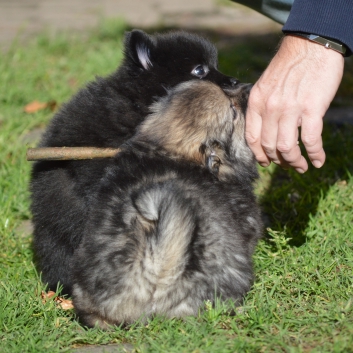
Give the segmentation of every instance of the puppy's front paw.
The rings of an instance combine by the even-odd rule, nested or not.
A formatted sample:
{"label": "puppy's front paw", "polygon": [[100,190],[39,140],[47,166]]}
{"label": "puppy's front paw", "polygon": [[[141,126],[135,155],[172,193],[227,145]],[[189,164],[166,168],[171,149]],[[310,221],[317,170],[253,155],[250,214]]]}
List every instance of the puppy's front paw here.
{"label": "puppy's front paw", "polygon": [[217,176],[219,172],[219,169],[221,164],[221,160],[218,156],[213,150],[210,155],[206,157],[206,165],[212,174],[216,175]]}

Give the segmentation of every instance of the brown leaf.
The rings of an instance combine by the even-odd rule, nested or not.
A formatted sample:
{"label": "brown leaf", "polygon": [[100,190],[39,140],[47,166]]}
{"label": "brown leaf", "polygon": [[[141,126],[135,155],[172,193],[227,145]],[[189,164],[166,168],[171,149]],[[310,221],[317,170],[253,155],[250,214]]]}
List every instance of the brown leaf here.
{"label": "brown leaf", "polygon": [[34,113],[38,111],[46,108],[47,107],[47,103],[40,102],[36,100],[28,104],[24,107],[24,111],[27,113]]}
{"label": "brown leaf", "polygon": [[60,297],[56,297],[55,300],[56,303],[64,310],[69,310],[74,308],[72,301],[73,300],[65,299],[64,299]]}
{"label": "brown leaf", "polygon": [[54,297],[56,293],[54,291],[50,291],[47,293],[47,297],[49,298],[53,298]]}
{"label": "brown leaf", "polygon": [[24,107],[24,111],[29,114],[38,112],[39,111],[48,108],[52,111],[54,111],[55,110],[57,106],[57,102],[53,100],[45,103],[44,102],[40,102],[36,100],[34,100],[34,101],[28,104]]}
{"label": "brown leaf", "polygon": [[47,293],[43,291],[41,293],[41,298],[43,303],[45,303],[50,299],[54,297],[56,293],[52,291],[50,291]]}
{"label": "brown leaf", "polygon": [[47,293],[43,291],[41,293],[42,302],[45,303],[50,299],[53,299],[57,305],[61,307],[64,310],[69,310],[74,308],[72,301],[72,300],[61,298],[63,297],[56,296],[55,297],[56,293],[52,291],[50,291]]}

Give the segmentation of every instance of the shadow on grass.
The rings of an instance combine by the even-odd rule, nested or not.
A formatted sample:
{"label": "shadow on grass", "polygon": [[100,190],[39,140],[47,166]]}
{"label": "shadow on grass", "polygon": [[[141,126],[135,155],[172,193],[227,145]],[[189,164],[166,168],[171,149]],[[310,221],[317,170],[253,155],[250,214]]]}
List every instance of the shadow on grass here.
{"label": "shadow on grass", "polygon": [[279,231],[286,230],[286,236],[292,239],[290,244],[297,246],[303,244],[306,240],[306,229],[311,216],[315,216],[320,200],[324,198],[332,185],[339,180],[347,180],[353,173],[353,126],[339,126],[331,124],[325,124],[323,137],[326,154],[326,164],[320,169],[316,169],[310,165],[308,173],[301,175],[292,170],[288,172],[276,166],[272,174],[270,184],[265,193],[260,198],[260,202],[265,213],[268,219],[268,226],[274,230]]}

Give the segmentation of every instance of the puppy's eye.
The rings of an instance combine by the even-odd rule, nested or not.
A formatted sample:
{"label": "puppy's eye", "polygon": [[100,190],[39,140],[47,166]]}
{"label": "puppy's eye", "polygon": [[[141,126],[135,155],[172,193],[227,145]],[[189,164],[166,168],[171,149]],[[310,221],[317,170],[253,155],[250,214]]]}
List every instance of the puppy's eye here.
{"label": "puppy's eye", "polygon": [[209,68],[205,65],[198,65],[192,70],[191,74],[197,77],[201,78],[205,77],[208,73],[209,72]]}

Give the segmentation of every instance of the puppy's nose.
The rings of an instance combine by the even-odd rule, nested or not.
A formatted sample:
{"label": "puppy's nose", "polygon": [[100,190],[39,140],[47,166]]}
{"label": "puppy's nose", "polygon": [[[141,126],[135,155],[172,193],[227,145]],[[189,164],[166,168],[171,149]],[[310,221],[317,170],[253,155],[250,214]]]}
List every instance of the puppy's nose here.
{"label": "puppy's nose", "polygon": [[232,87],[235,87],[240,81],[234,78],[230,78],[230,83]]}

